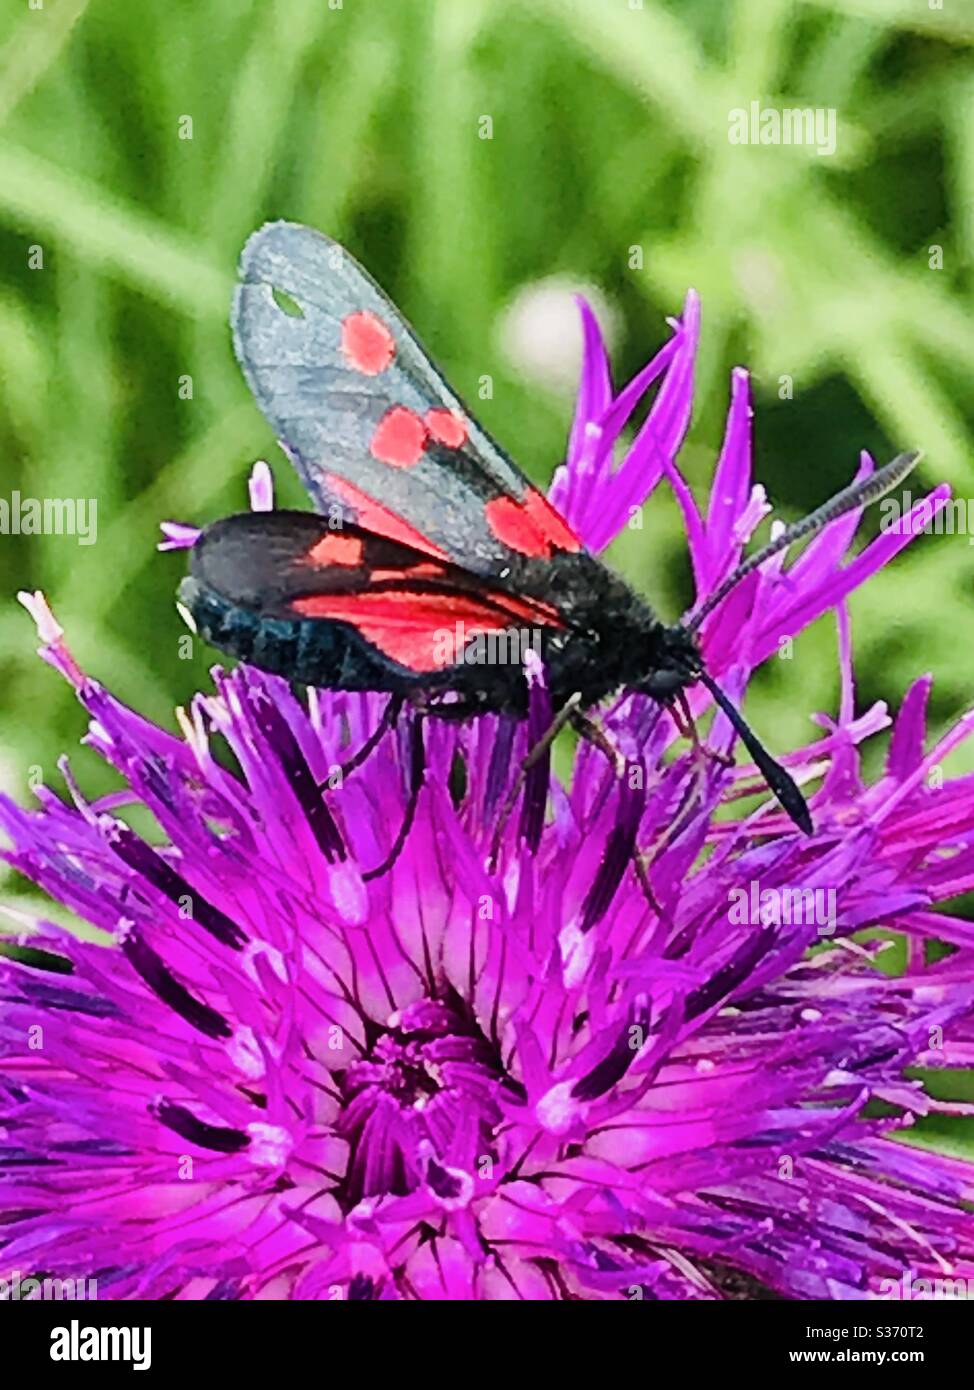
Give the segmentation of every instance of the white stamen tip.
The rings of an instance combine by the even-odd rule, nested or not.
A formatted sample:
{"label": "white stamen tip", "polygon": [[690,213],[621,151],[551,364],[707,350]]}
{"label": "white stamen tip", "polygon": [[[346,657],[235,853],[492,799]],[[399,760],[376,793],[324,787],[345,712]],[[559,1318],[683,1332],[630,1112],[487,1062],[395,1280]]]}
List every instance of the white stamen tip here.
{"label": "white stamen tip", "polygon": [[253,466],[249,481],[249,493],[251,509],[256,512],[269,511],[274,509],[274,489],[273,476],[269,466],[264,460],[258,460]]}
{"label": "white stamen tip", "polygon": [[46,645],[53,645],[63,638],[63,630],[55,619],[44,593],[39,590],[32,593],[25,591],[18,592],[17,597],[35,623],[40,640]]}
{"label": "white stamen tip", "polygon": [[570,1096],[573,1083],[568,1081],[556,1084],[536,1103],[535,1112],[539,1124],[550,1133],[563,1134],[569,1130],[579,1112],[579,1103]]}
{"label": "white stamen tip", "polygon": [[582,933],[578,925],[573,922],[566,925],[559,934],[558,941],[562,964],[564,987],[571,989],[583,981],[590,965],[594,949],[593,933]]}
{"label": "white stamen tip", "polygon": [[263,1167],[280,1168],[285,1165],[293,1148],[293,1140],[290,1134],[281,1127],[263,1122],[254,1122],[247,1126],[246,1131],[252,1141],[247,1156],[254,1165]]}

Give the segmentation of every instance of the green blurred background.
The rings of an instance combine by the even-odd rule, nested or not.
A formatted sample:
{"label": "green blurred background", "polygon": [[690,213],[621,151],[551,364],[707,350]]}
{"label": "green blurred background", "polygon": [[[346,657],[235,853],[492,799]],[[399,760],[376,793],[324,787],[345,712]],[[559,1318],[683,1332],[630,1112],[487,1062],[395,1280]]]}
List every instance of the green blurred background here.
{"label": "green blurred background", "polygon": [[[20,587],[46,590],[84,668],[162,722],[206,680],[211,651],[181,661],[173,593],[186,559],[154,552],[162,517],[204,522],[243,505],[250,462],[272,460],[285,502],[305,504],[234,366],[226,315],[236,256],[249,231],[271,216],[304,220],[345,241],[395,297],[456,386],[531,475],[544,481],[563,451],[572,399],[504,351],[501,327],[511,302],[551,275],[597,287],[614,313],[619,381],[653,353],[690,284],[703,294],[704,325],[694,426],[681,463],[703,499],[722,431],[730,366],[743,362],[755,371],[756,471],[782,515],[796,515],[847,482],[863,445],[883,460],[904,446],[924,447],[923,484],[949,479],[960,496],[974,495],[969,436],[974,370],[971,257],[974,250],[974,3],[888,0],[259,0],[8,0],[0,24],[0,338],[2,495],[97,498],[98,543],[81,547],[72,537],[0,538],[0,785],[23,797],[32,766],[51,779],[58,752],[76,748],[83,721],[66,688],[35,657],[32,627],[13,597]],[[934,719],[939,728],[970,701],[974,631],[970,537],[932,536],[919,541],[852,603],[861,702],[898,699],[914,673],[935,672]],[[835,624],[827,619],[756,679],[747,710],[771,747],[781,750],[812,734],[808,713],[836,705]],[[678,513],[663,488],[612,557],[672,617],[689,594]],[[727,111],[749,104],[836,107],[837,151],[730,145]],[[88,787],[102,788],[104,773],[80,754]],[[481,375],[494,377],[493,399],[476,402]],[[793,378],[794,399],[779,399],[781,376]],[[30,269],[30,247],[41,247],[44,269]],[[632,246],[643,248],[643,269],[630,269]],[[479,138],[487,114],[494,138]]]}
{"label": "green blurred background", "polygon": [[[0,538],[0,786],[25,800],[30,775],[55,780],[55,757],[68,748],[92,793],[111,785],[94,756],[76,750],[85,723],[67,688],[34,657],[34,631],[13,596],[21,588],[46,590],[84,668],[163,723],[207,680],[208,650],[183,661],[173,595],[186,559],[155,553],[160,518],[203,522],[245,505],[248,466],[260,455],[273,461],[284,502],[304,504],[232,361],[226,315],[237,253],[248,233],[268,217],[304,220],[345,241],[403,307],[461,394],[476,401],[478,379],[490,374],[495,389],[478,413],[533,477],[545,481],[564,448],[572,396],[502,344],[512,302],[531,333],[531,288],[553,277],[599,289],[616,325],[617,380],[634,372],[657,348],[691,284],[704,296],[696,416],[681,464],[702,499],[720,442],[730,366],[743,362],[755,371],[756,471],[782,515],[797,515],[848,481],[863,445],[883,460],[905,446],[924,447],[923,483],[949,479],[960,497],[974,496],[969,435],[974,376],[974,2],[915,0],[305,0],[8,0],[0,17],[0,495],[96,498],[98,543],[80,547],[72,537]],[[915,673],[935,672],[934,723],[939,730],[971,700],[974,639],[973,551],[966,536],[924,537],[852,602],[861,707],[879,697],[895,705]],[[835,624],[826,619],[756,678],[747,711],[771,747],[780,751],[811,735],[808,713],[836,706]],[[662,488],[613,557],[664,614],[676,616],[689,591],[678,512]],[[836,107],[837,151],[730,145],[727,112],[757,99],[762,105]],[[957,1120],[921,1125],[920,1141],[971,1149]],[[974,1080],[937,1083],[974,1097]],[[793,378],[793,400],[779,399],[780,377]],[[25,887],[7,879],[6,900]]]}

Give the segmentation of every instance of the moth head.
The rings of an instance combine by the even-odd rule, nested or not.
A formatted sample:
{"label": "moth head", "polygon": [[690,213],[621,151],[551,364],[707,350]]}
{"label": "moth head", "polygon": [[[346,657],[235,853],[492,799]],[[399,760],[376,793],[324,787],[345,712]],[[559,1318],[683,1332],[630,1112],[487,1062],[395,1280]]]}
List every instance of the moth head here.
{"label": "moth head", "polygon": [[654,647],[651,658],[651,670],[636,683],[639,691],[663,703],[668,703],[688,685],[699,679],[702,663],[700,654],[695,638],[680,623],[658,629],[654,639]]}

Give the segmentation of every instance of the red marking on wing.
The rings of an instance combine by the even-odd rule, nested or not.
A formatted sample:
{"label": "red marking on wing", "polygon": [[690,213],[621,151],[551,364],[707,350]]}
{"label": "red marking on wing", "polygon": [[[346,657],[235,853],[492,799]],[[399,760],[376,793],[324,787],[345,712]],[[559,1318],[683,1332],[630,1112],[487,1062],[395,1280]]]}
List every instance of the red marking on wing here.
{"label": "red marking on wing", "polygon": [[[560,612],[553,606],[527,596],[500,590],[485,588],[472,595],[466,595],[452,587],[447,594],[423,595],[438,602],[449,602],[456,593],[460,602],[471,600],[480,605],[481,611],[495,613],[500,610],[501,626],[508,626],[518,621],[531,624],[540,624],[563,629],[564,622]],[[430,580],[454,586],[456,580],[448,568],[432,563],[424,563],[401,569],[376,569],[369,572],[369,585],[389,584],[398,586],[396,592],[418,580]]]}
{"label": "red marking on wing", "polygon": [[433,439],[449,448],[460,448],[466,440],[468,431],[465,421],[448,409],[435,408],[428,410],[424,418],[425,425]]}
{"label": "red marking on wing", "polygon": [[349,622],[373,645],[393,660],[415,671],[434,671],[454,663],[456,656],[455,635],[457,623],[461,625],[466,638],[485,631],[499,631],[511,625],[510,620],[485,608],[476,596],[452,592],[448,594],[429,594],[402,589],[394,591],[348,595],[315,595],[295,600],[291,606],[305,617]]}
{"label": "red marking on wing", "polygon": [[364,544],[361,538],[334,533],[323,537],[305,556],[304,563],[318,567],[342,566],[347,567],[359,567],[363,562]]}
{"label": "red marking on wing", "polygon": [[389,365],[395,353],[395,342],[389,329],[376,315],[368,311],[361,311],[349,315],[342,321],[341,348],[351,367],[368,375],[378,375]]}
{"label": "red marking on wing", "polygon": [[530,488],[522,502],[504,495],[486,504],[485,512],[491,531],[503,544],[520,553],[533,557],[549,557],[553,549],[574,552],[581,550],[581,543],[557,511],[539,491]]}
{"label": "red marking on wing", "polygon": [[406,568],[392,569],[372,569],[369,573],[370,583],[394,582],[398,581],[422,579],[434,579],[443,580],[448,578],[448,571],[441,565],[431,562],[423,562]]}
{"label": "red marking on wing", "polygon": [[357,522],[365,530],[420,551],[433,558],[448,562],[449,558],[444,551],[392,511],[374,500],[349,481],[335,474],[325,474],[325,482],[328,489],[340,499],[348,503],[354,511]]}
{"label": "red marking on wing", "polygon": [[423,453],[427,437],[427,428],[423,421],[407,407],[394,406],[383,416],[376,429],[370,444],[370,452],[377,460],[396,467],[409,467],[418,462]]}

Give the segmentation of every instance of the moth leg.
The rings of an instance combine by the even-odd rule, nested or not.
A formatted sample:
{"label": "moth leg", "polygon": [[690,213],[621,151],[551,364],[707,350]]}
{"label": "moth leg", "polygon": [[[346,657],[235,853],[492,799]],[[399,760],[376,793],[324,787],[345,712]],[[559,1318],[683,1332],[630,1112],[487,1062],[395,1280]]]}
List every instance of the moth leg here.
{"label": "moth leg", "polygon": [[690,741],[696,758],[703,764],[708,760],[716,761],[723,766],[728,767],[735,765],[733,759],[704,745],[700,738],[685,692],[680,690],[674,702],[669,703],[667,707],[679,732]]}
{"label": "moth leg", "polygon": [[527,754],[520,766],[500,812],[492,838],[487,864],[488,872],[494,873],[499,858],[503,829],[516,804],[530,770],[548,750],[557,735],[571,719],[581,702],[581,693],[573,693],[553,718],[551,723]]}
{"label": "moth leg", "polygon": [[625,776],[626,760],[621,751],[604,728],[580,709],[576,709],[570,716],[570,723],[577,733],[605,756],[612,767],[617,777]]}
{"label": "moth leg", "polygon": [[[708,762],[714,760],[725,763],[724,757],[707,748],[701,741],[684,693],[680,692],[678,698],[680,702],[679,709],[673,702],[667,702],[666,707],[672,715],[678,731],[691,741],[694,753],[694,764],[683,801],[672,822],[648,850],[635,856],[636,871],[641,883],[649,885],[649,868],[680,835],[696,811],[704,786]],[[663,916],[662,910],[657,908],[658,916]]]}
{"label": "moth leg", "polygon": [[[579,710],[571,719],[571,723],[580,736],[597,748],[608,760],[617,778],[625,777],[627,764],[624,755],[601,725]],[[638,882],[648,904],[658,917],[662,917],[663,913],[653,890],[649,876],[649,865],[656,856],[656,849],[647,859],[635,846],[632,855],[632,864]]]}
{"label": "moth leg", "polygon": [[423,731],[423,714],[416,714],[410,727],[410,785],[404,818],[393,844],[386,857],[378,866],[362,873],[363,880],[368,881],[381,877],[393,867],[406,842],[416,815],[419,794],[425,780],[425,751]]}
{"label": "moth leg", "polygon": [[340,766],[340,774],[343,778],[360,766],[368,759],[386,733],[395,725],[403,708],[404,700],[401,695],[392,695],[386,705],[375,729],[352,756]]}

